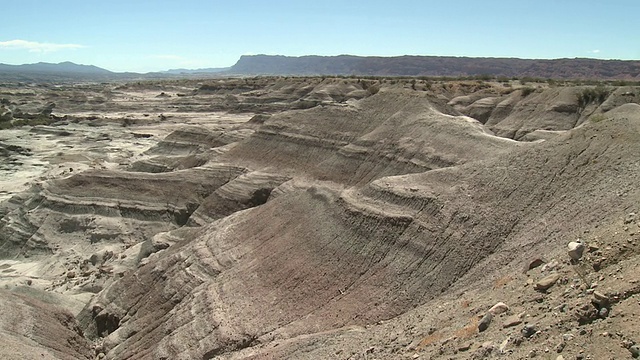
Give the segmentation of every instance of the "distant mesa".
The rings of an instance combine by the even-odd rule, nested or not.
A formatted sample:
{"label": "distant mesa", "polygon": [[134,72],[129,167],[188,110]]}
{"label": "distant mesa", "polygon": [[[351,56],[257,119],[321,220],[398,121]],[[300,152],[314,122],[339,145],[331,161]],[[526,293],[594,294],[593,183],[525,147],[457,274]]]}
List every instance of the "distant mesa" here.
{"label": "distant mesa", "polygon": [[453,77],[486,75],[508,77],[524,77],[572,79],[640,79],[640,61],[614,60],[603,60],[582,58],[545,60],[510,58],[486,58],[431,56],[365,57],[347,55],[331,56],[305,56],[297,57],[262,55],[244,55],[228,72],[232,74],[279,75],[344,75],[377,76],[436,76]]}

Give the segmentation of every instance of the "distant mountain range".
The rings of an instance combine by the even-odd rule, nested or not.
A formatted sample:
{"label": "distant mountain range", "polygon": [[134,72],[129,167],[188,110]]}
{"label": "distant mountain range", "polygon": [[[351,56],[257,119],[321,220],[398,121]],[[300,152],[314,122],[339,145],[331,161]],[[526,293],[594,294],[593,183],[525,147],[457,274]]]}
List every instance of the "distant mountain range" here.
{"label": "distant mountain range", "polygon": [[391,76],[442,76],[451,77],[484,75],[510,77],[525,77],[571,79],[629,79],[640,80],[640,61],[605,60],[581,58],[544,60],[509,58],[485,58],[426,56],[371,57],[363,57],[347,55],[333,56],[305,56],[297,57],[262,55],[243,56],[227,71],[232,74],[254,75],[350,75]]}
{"label": "distant mountain range", "polygon": [[70,62],[64,62],[56,64],[52,63],[39,62],[34,64],[14,65],[0,64],[0,72],[29,73],[49,73],[76,74],[107,75],[114,74],[111,71],[91,65],[80,65]]}
{"label": "distant mountain range", "polygon": [[210,76],[283,75],[345,75],[368,76],[432,76],[445,77],[478,76],[552,78],[557,79],[640,80],[640,61],[632,60],[604,60],[580,58],[543,60],[510,58],[483,58],[426,56],[364,57],[347,55],[333,56],[307,56],[295,57],[271,55],[251,55],[241,57],[236,64],[229,68],[177,69],[143,74],[114,72],[91,65],[81,65],[70,62],[56,64],[39,62],[35,64],[17,65],[0,64],[0,81],[98,81]]}
{"label": "distant mountain range", "polygon": [[0,80],[7,81],[85,81],[89,80],[98,81],[128,77],[132,73],[117,73],[91,65],[81,65],[70,62],[52,63],[39,62],[39,63],[19,65],[14,65],[0,64]]}

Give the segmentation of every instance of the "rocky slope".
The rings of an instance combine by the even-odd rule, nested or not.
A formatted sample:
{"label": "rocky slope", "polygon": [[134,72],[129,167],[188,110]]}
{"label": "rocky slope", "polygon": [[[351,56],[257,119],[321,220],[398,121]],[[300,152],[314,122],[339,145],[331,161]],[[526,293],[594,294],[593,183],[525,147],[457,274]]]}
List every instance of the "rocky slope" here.
{"label": "rocky slope", "polygon": [[[14,356],[23,343],[26,356],[41,351],[55,358],[167,359],[178,358],[521,358],[533,356],[612,358],[630,357],[639,335],[632,322],[637,309],[638,199],[640,121],[637,88],[533,87],[476,82],[424,82],[318,78],[258,78],[221,81],[132,84],[86,89],[82,96],[103,98],[100,103],[75,103],[76,89],[31,89],[34,95],[24,97],[24,88],[14,88],[6,102],[9,111],[33,112],[56,96],[57,101],[50,125],[6,130],[3,176],[20,186],[3,188],[8,198],[0,207],[0,264],[6,300],[55,330],[49,335],[27,328],[17,331],[10,327],[12,313],[2,315],[2,342],[13,344],[6,353]],[[581,239],[582,255],[572,259],[567,252],[567,243]],[[50,345],[57,335],[71,339],[63,347]],[[41,169],[24,174],[38,158]]]}

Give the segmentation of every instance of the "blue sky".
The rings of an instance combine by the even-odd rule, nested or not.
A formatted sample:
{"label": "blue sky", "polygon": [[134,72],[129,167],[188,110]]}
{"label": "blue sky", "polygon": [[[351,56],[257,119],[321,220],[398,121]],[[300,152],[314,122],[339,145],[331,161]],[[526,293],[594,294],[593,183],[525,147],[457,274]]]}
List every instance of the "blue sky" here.
{"label": "blue sky", "polygon": [[388,56],[401,55],[485,56],[493,57],[556,58],[588,57],[610,59],[640,59],[640,30],[637,18],[640,13],[640,1],[634,0],[482,0],[433,1],[427,0],[348,1],[238,0],[224,1],[114,0],[104,1],[84,0],[1,0],[3,17],[0,23],[0,63],[13,64],[68,61],[99,66],[114,71],[146,72],[178,68],[224,67],[233,65],[242,54],[323,55],[343,54]]}

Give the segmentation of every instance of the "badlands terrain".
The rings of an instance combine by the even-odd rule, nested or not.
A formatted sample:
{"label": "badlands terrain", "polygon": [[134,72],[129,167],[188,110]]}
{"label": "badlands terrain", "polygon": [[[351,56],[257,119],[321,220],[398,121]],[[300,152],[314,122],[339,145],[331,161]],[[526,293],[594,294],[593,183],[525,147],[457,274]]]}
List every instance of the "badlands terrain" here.
{"label": "badlands terrain", "polygon": [[504,81],[305,77],[262,77],[254,78],[65,84],[3,84],[0,88],[0,324],[0,359],[626,359],[640,356],[640,87]]}

